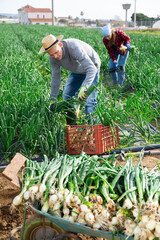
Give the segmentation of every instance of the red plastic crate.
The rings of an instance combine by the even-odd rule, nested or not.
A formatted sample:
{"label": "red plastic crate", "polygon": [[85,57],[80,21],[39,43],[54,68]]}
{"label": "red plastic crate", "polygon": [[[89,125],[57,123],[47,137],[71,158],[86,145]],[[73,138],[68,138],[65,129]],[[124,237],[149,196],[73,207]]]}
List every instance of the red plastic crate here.
{"label": "red plastic crate", "polygon": [[114,130],[115,139],[113,136],[111,130],[109,126],[105,126],[102,124],[99,125],[67,125],[66,128],[66,133],[67,153],[70,154],[79,154],[83,151],[87,154],[99,155],[111,149],[113,149],[118,146],[117,145],[115,138],[119,144],[119,138],[118,127],[115,127],[115,132]]}

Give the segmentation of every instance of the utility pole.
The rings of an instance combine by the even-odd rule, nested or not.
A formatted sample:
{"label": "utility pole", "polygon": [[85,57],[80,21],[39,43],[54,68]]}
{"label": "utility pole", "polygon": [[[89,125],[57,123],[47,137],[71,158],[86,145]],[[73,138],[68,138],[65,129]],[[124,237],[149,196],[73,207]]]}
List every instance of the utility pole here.
{"label": "utility pole", "polygon": [[136,27],[136,0],[135,0],[134,9],[134,27]]}
{"label": "utility pole", "polygon": [[55,25],[54,16],[54,0],[52,0],[52,25]]}

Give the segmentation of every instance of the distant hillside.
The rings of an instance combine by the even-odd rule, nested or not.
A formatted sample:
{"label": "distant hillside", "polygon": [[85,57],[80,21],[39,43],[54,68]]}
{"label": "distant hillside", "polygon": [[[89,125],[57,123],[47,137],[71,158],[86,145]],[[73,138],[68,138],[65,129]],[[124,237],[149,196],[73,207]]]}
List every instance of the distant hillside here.
{"label": "distant hillside", "polygon": [[18,18],[18,14],[4,13],[0,13],[0,18],[6,17],[9,18]]}

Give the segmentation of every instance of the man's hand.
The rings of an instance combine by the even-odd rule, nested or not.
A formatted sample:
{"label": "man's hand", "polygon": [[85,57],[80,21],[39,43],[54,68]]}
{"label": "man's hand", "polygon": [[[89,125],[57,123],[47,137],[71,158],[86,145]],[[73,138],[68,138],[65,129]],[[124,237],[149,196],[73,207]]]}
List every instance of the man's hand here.
{"label": "man's hand", "polygon": [[49,107],[52,112],[56,107],[56,99],[52,100],[50,100],[50,106]]}
{"label": "man's hand", "polygon": [[87,96],[85,92],[87,90],[86,87],[82,86],[84,87],[81,87],[78,95],[78,100],[82,101],[86,100]]}

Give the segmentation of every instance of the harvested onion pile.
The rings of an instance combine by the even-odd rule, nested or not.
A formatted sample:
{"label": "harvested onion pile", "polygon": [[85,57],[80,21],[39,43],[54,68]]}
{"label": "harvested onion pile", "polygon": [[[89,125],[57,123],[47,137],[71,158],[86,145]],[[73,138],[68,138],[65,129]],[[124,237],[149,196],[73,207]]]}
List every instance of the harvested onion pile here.
{"label": "harvested onion pile", "polygon": [[129,236],[133,236],[136,239],[145,240],[149,239],[160,238],[160,208],[159,204],[160,188],[160,176],[159,165],[150,171],[142,166],[141,161],[143,152],[136,167],[132,165],[132,157],[127,161],[124,166],[116,166],[116,161],[114,155],[110,156],[107,160],[96,156],[91,157],[83,153],[77,156],[61,155],[57,153],[51,160],[44,156],[44,161],[40,163],[30,160],[26,160],[26,166],[23,170],[22,175],[22,190],[20,194],[14,198],[13,205],[18,205],[25,201],[29,201],[43,212],[51,214],[69,221],[88,226],[95,229],[119,233]]}

